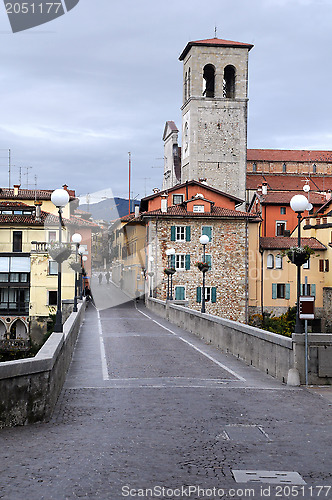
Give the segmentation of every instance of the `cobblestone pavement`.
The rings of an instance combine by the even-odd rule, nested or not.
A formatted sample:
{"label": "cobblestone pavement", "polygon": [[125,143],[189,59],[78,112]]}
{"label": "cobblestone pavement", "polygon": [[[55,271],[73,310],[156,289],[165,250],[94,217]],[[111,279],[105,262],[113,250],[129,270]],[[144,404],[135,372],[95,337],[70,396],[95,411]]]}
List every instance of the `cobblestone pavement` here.
{"label": "cobblestone pavement", "polygon": [[[112,500],[127,498],[189,498],[193,499],[218,498],[332,498],[331,446],[332,442],[331,403],[327,398],[302,388],[290,388],[204,343],[198,338],[155,316],[141,304],[125,302],[123,294],[112,285],[101,285],[94,293],[99,310],[89,305],[66,382],[51,423],[0,430],[0,498],[11,500],[68,499],[82,498]],[[236,483],[233,470],[298,472],[307,485],[270,484],[268,479],[258,483]]]}

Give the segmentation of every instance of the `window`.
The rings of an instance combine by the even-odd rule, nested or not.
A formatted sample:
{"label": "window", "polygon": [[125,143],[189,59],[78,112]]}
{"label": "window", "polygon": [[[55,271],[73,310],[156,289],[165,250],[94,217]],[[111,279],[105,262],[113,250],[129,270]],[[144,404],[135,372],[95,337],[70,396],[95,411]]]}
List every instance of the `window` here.
{"label": "window", "polygon": [[176,240],[179,241],[184,241],[185,239],[185,226],[176,226]]}
{"label": "window", "polygon": [[[216,303],[216,287],[205,287],[205,302],[209,302]],[[200,303],[202,300],[202,287],[197,287],[196,290],[196,302]]]}
{"label": "window", "polygon": [[184,270],[185,268],[185,255],[183,254],[176,254],[175,257],[175,269],[180,270]]}
{"label": "window", "polygon": [[[209,266],[209,270],[211,269],[212,265],[212,258],[211,254],[205,254],[205,261]],[[202,254],[201,259],[201,261],[204,262],[204,257]]]}
{"label": "window", "polygon": [[317,173],[317,168],[316,164],[313,164],[313,173]]}
{"label": "window", "polygon": [[175,300],[185,300],[186,295],[186,291],[184,286],[175,286]]}
{"label": "window", "polygon": [[208,64],[204,67],[203,74],[204,84],[203,96],[207,97],[214,98],[215,94],[215,69],[213,65],[212,64]]}
{"label": "window", "polygon": [[302,266],[303,269],[309,269],[310,267],[310,257]]}
{"label": "window", "polygon": [[329,261],[328,259],[324,260],[325,259],[320,259],[319,262],[319,271],[322,272],[329,272]]}
{"label": "window", "polygon": [[209,240],[211,243],[212,239],[212,227],[210,226],[202,226],[202,235],[205,235],[209,237]]}
{"label": "window", "polygon": [[184,84],[184,101],[188,100],[187,99],[187,72],[185,73]]}
{"label": "window", "polygon": [[205,213],[204,212],[204,205],[194,205],[193,208],[193,212]]}
{"label": "window", "polygon": [[49,291],[48,294],[48,305],[55,306],[57,305],[57,291]]}
{"label": "window", "polygon": [[224,70],[223,87],[223,97],[225,98],[229,98],[234,99],[235,97],[235,70],[234,66],[229,65],[227,66],[226,66]]}
{"label": "window", "polygon": [[301,284],[301,295],[306,296],[310,295],[316,297],[316,285],[314,284],[310,284],[304,285],[306,284]]}
{"label": "window", "polygon": [[189,99],[191,95],[191,70],[189,67],[188,72],[188,83],[187,87],[188,97]]}
{"label": "window", "polygon": [[253,170],[253,172],[257,172],[257,165],[255,161],[252,166]]}
{"label": "window", "polygon": [[283,173],[286,173],[287,169],[286,163],[283,163],[282,170]]}
{"label": "window", "polygon": [[178,205],[183,203],[183,198],[184,198],[183,194],[175,194],[177,195],[173,195],[173,205]]}
{"label": "window", "polygon": [[191,239],[191,227],[189,226],[171,226],[171,241],[190,241]]}
{"label": "window", "polygon": [[13,252],[22,252],[22,231],[13,231]]}
{"label": "window", "polygon": [[274,258],[273,254],[268,254],[267,257],[267,268],[269,269],[273,269],[274,267]]}
{"label": "window", "polygon": [[286,215],[286,207],[280,207],[280,214],[282,215]]}
{"label": "window", "polygon": [[275,258],[275,268],[278,269],[282,269],[282,257],[279,255],[278,254]]}
{"label": "window", "polygon": [[56,241],[56,231],[49,231],[48,234],[48,240],[49,242]]}
{"label": "window", "polygon": [[283,236],[286,228],[286,221],[276,221],[276,236]]}
{"label": "window", "polygon": [[58,273],[58,263],[55,261],[49,261],[49,275],[57,275]]}
{"label": "window", "polygon": [[272,299],[284,299],[289,300],[290,298],[290,284],[278,283],[273,283],[272,286]]}

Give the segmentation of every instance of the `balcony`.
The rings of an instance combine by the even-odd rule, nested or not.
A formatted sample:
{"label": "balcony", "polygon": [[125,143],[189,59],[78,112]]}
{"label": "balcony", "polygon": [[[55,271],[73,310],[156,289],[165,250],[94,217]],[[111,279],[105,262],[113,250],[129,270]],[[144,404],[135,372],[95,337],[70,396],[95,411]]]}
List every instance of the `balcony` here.
{"label": "balcony", "polygon": [[14,352],[23,351],[28,351],[30,348],[30,341],[25,339],[0,339],[0,351]]}
{"label": "balcony", "polygon": [[48,251],[48,244],[47,242],[43,242],[31,241],[31,253],[47,253]]}

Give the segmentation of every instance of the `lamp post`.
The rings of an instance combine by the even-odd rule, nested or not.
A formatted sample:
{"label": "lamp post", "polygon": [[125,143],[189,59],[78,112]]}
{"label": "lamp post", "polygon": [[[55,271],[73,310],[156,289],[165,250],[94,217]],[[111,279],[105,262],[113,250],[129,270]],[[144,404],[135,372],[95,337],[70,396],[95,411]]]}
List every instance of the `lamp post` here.
{"label": "lamp post", "polygon": [[82,275],[83,263],[83,259],[82,257],[85,250],[83,246],[78,246],[77,251],[80,257],[81,271],[79,275],[79,294],[80,300],[82,300],[83,294],[83,285]]}
{"label": "lamp post", "polygon": [[[301,247],[301,215],[304,211],[308,209],[309,202],[307,198],[303,195],[294,195],[290,201],[290,205],[292,210],[297,214],[298,224],[297,222],[298,230],[298,247]],[[295,333],[302,333],[301,322],[299,316],[300,309],[299,298],[301,294],[301,262],[297,264],[297,309],[295,329]]]}
{"label": "lamp post", "polygon": [[[205,277],[206,269],[203,268],[203,277],[202,296],[202,303],[201,312],[204,313],[205,313]],[[203,263],[205,263],[205,250],[206,244],[208,244],[210,240],[208,236],[206,235],[202,235],[199,240],[200,242],[203,246]]]}
{"label": "lamp post", "polygon": [[[85,297],[86,296],[85,289],[85,285],[86,283],[84,277],[82,280],[82,285],[85,284],[84,285],[84,287],[82,286],[83,290],[82,289],[82,293]],[[83,269],[85,272],[84,265],[84,261],[85,263],[88,259],[88,258],[85,254],[82,258],[83,263],[82,267],[82,271]],[[84,282],[83,281],[84,279]]]}
{"label": "lamp post", "polygon": [[[62,218],[62,209],[68,204],[69,200],[69,195],[67,191],[63,189],[56,189],[51,196],[51,200],[58,210],[59,218],[59,244],[61,247],[62,239],[62,227],[63,223]],[[57,305],[57,309],[55,321],[54,332],[63,332],[62,317],[62,313],[61,306],[62,308],[61,295],[61,262],[58,262],[58,282]]]}
{"label": "lamp post", "polygon": [[[72,235],[72,241],[75,245],[75,261],[77,265],[78,255],[78,247],[82,240],[82,236],[78,233],[76,233]],[[75,289],[74,302],[74,306],[73,311],[77,313],[77,305],[78,285],[77,272],[75,269]]]}
{"label": "lamp post", "polygon": [[[173,282],[172,284],[173,278],[173,274],[171,273],[172,274],[168,275],[168,294],[167,299],[172,300],[173,300],[173,294],[172,296],[173,290]],[[171,267],[172,261],[172,256],[175,255],[175,249],[173,248],[169,248],[171,249],[166,250],[166,254],[168,257],[168,266]],[[169,277],[170,275],[170,288],[169,285]]]}
{"label": "lamp post", "polygon": [[150,280],[150,297],[154,296],[153,295],[153,278],[154,272],[152,270],[154,259],[154,257],[152,256],[149,257],[150,267],[150,274],[149,272]]}

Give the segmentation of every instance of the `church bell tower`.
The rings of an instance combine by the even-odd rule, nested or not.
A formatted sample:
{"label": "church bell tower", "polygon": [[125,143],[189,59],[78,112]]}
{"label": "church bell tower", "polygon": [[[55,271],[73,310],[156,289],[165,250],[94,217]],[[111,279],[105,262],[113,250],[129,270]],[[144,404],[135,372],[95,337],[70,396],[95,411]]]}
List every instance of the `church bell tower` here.
{"label": "church bell tower", "polygon": [[206,179],[207,184],[239,198],[245,201],[246,177],[247,131],[247,122],[248,54],[253,45],[214,38],[210,39],[189,42],[179,58],[183,63],[183,96],[182,117],[182,142],[181,181]]}

